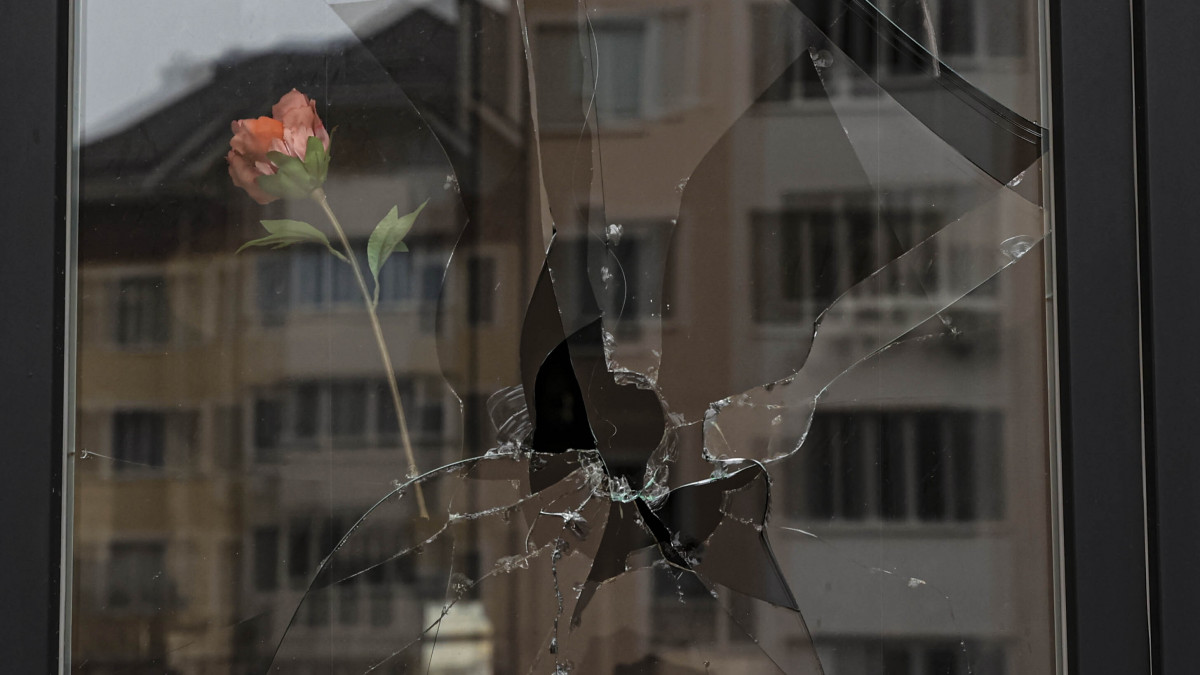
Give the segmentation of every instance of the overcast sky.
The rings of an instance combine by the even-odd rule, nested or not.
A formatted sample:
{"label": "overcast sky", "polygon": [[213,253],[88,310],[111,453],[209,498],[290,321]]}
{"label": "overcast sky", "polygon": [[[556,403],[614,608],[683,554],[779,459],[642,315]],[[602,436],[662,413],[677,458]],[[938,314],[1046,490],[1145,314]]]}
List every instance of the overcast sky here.
{"label": "overcast sky", "polygon": [[[352,33],[325,0],[84,0],[81,27],[82,118],[84,138],[94,139],[116,130],[206,80],[213,61],[234,51],[257,52],[288,44],[298,44],[348,38]],[[391,0],[385,4],[411,4],[414,0]]]}

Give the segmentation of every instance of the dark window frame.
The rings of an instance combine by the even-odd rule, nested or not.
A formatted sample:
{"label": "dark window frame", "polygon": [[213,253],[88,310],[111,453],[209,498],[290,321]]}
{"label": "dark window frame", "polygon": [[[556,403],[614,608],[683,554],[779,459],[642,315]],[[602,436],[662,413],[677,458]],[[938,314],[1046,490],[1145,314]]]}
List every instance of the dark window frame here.
{"label": "dark window frame", "polygon": [[65,577],[61,559],[71,551],[63,542],[64,509],[63,478],[64,416],[68,408],[64,390],[68,320],[65,301],[71,263],[67,234],[70,154],[69,121],[72,50],[71,32],[72,4],[67,0],[54,2],[4,3],[0,16],[0,54],[8,65],[0,70],[0,90],[10,93],[0,108],[0,128],[7,129],[5,161],[0,162],[0,185],[4,185],[0,208],[0,222],[5,223],[5,245],[0,248],[0,309],[9,320],[0,321],[0,341],[6,353],[0,364],[0,418],[9,447],[23,450],[8,453],[5,470],[0,475],[0,549],[21,554],[5,556],[0,582],[0,649],[11,672],[58,672],[64,627],[59,611]]}
{"label": "dark window frame", "polygon": [[1193,2],[1132,2],[1134,46],[1138,179],[1143,361],[1147,487],[1151,653],[1155,672],[1180,673],[1195,669],[1194,640],[1200,633],[1200,586],[1193,578],[1200,561],[1200,545],[1195,534],[1200,527],[1200,457],[1196,452],[1196,439],[1200,437],[1200,420],[1194,403],[1200,399],[1200,362],[1195,355],[1200,336],[1200,269],[1195,260],[1200,232],[1195,223],[1200,198],[1189,184],[1200,147],[1194,116],[1200,97],[1193,83],[1200,79],[1200,47],[1194,39],[1194,27],[1200,24],[1200,6]]}
{"label": "dark window frame", "polygon": [[[1191,354],[1199,336],[1194,288],[1200,287],[1200,267],[1194,263],[1196,189],[1178,185],[1176,177],[1188,176],[1198,149],[1192,116],[1194,94],[1178,84],[1200,80],[1200,55],[1190,33],[1200,15],[1197,3],[1158,3],[1118,0],[1049,0],[1055,234],[1065,595],[1065,643],[1069,672],[1150,673],[1152,661],[1169,672],[1185,671],[1200,615],[1195,613],[1200,587],[1189,579],[1200,551],[1193,534],[1200,523],[1200,497],[1193,488],[1198,472],[1193,440],[1200,434],[1200,418],[1188,405],[1196,399],[1200,366]],[[0,89],[11,94],[0,108],[0,128],[8,129],[6,161],[0,164],[0,222],[29,224],[6,228],[0,259],[3,316],[20,318],[0,323],[6,358],[0,361],[0,418],[10,446],[27,449],[10,455],[0,478],[0,549],[22,553],[6,557],[0,581],[0,650],[12,672],[58,672],[64,629],[59,599],[70,590],[63,573],[64,533],[63,448],[70,407],[63,382],[74,334],[66,291],[74,281],[67,223],[71,193],[70,107],[72,84],[74,2],[51,2],[6,2],[0,27],[0,54],[11,67],[0,69]]]}
{"label": "dark window frame", "polygon": [[1146,503],[1152,500],[1144,480],[1143,398],[1139,269],[1139,224],[1135,153],[1138,142],[1134,114],[1134,42],[1129,3],[1125,0],[1052,0],[1049,15],[1054,235],[1052,239],[1056,282],[1060,456],[1062,495],[1062,566],[1065,656],[1069,673],[1117,672],[1138,675],[1151,673],[1151,628],[1148,621]]}

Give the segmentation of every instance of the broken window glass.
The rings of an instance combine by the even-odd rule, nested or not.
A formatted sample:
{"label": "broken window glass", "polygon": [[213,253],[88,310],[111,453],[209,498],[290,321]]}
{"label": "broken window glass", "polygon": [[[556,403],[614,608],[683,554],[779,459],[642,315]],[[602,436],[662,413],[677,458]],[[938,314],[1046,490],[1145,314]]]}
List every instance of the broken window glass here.
{"label": "broken window glass", "polygon": [[983,0],[753,0],[724,3],[598,0],[312,0],[161,3],[96,0],[80,11],[79,321],[74,501],[70,663],[74,672],[599,673],[1013,674],[1057,672],[1052,347],[1048,324],[1046,176],[1040,2],[988,3]]}

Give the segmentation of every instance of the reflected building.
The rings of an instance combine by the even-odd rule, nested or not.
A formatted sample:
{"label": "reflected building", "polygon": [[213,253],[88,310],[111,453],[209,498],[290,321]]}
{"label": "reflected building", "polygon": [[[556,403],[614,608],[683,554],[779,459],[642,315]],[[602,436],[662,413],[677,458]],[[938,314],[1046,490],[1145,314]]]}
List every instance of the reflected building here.
{"label": "reflected building", "polygon": [[[82,148],[79,374],[74,661],[77,672],[262,672],[273,656],[272,639],[284,631],[308,635],[312,657],[360,672],[392,655],[395,636],[420,633],[431,605],[440,609],[444,590],[417,559],[374,567],[333,599],[299,602],[317,565],[374,501],[406,477],[398,426],[354,277],[323,253],[301,247],[276,252],[233,254],[269,217],[318,221],[313,208],[282,201],[258,208],[229,182],[225,166],[230,120],[256,116],[292,86],[338,92],[344,124],[334,131],[337,161],[326,187],[359,251],[379,216],[377,194],[406,213],[430,198],[420,225],[407,239],[412,254],[395,257],[380,277],[379,313],[392,350],[418,467],[432,468],[465,456],[461,407],[441,378],[435,336],[444,274],[465,217],[457,194],[469,191],[472,217],[524,222],[522,214],[493,193],[513,189],[510,164],[523,160],[525,147],[509,121],[501,132],[475,126],[452,83],[459,79],[457,16],[420,8],[398,16],[365,39],[236,58],[218,64],[210,82],[114,134]],[[517,291],[496,281],[515,276],[521,241],[492,241],[483,247],[459,246],[472,278],[445,286],[462,299],[446,300],[447,334],[471,349],[471,368],[487,371],[490,326],[517,317]],[[459,641],[468,666],[488,663],[492,628],[482,616],[447,630],[446,645]],[[411,538],[410,519],[395,519],[389,539],[351,543],[367,559]],[[467,573],[477,566],[475,551],[456,552]],[[405,99],[386,77],[402,68]],[[410,132],[416,115],[438,135]],[[401,657],[384,668],[402,672],[409,664]],[[368,144],[353,127],[371,131]],[[467,603],[460,615],[480,614]]]}
{"label": "reflected building", "polygon": [[[511,356],[545,249],[549,213],[563,229],[620,226],[610,244],[625,285],[594,284],[619,365],[687,384],[666,394],[668,404],[703,411],[713,390],[732,397],[802,366],[827,384],[806,431],[807,417],[728,424],[723,433],[762,458],[800,449],[772,464],[771,540],[829,675],[1051,672],[1054,655],[1042,256],[1033,254],[978,284],[973,275],[995,263],[984,242],[937,236],[948,224],[981,212],[998,220],[1028,217],[1029,201],[959,158],[874,83],[909,76],[872,34],[828,36],[875,55],[857,64],[821,38],[790,4],[765,0],[711,3],[592,0],[584,34],[570,3],[527,0],[525,17],[497,2],[359,3],[336,5],[354,40],[224,60],[207,84],[82,150],[73,662],[80,673],[264,673],[284,632],[294,640],[284,672],[409,672],[425,659],[435,673],[523,673],[527,646],[544,638],[530,617],[555,611],[550,583],[522,578],[465,592],[433,641],[398,655],[396,651],[439,619],[448,596],[444,559],[466,580],[480,579],[519,534],[479,527],[470,541],[432,556],[395,556],[397,543],[428,538],[413,510],[392,512],[365,537],[351,538],[330,575],[350,582],[307,596],[316,568],[377,500],[407,478],[399,431],[355,281],[348,269],[314,246],[234,254],[267,217],[321,222],[315,206],[281,201],[259,208],[228,182],[228,120],[257,116],[291,86],[335,99],[341,116],[328,191],[358,251],[390,204],[405,213],[430,199],[419,225],[380,277],[379,314],[390,343],[418,466],[424,471],[485,452],[497,442],[486,401],[500,386],[521,381]],[[698,643],[712,672],[751,672],[806,648],[768,607],[737,594],[725,607],[689,576],[635,576],[592,602],[579,672],[696,673]],[[996,8],[976,0],[894,3],[884,10],[967,78],[1014,109],[1036,118],[1038,51],[1033,4]],[[697,454],[681,458],[676,480],[703,480],[714,468]],[[918,271],[892,262],[918,246],[930,262]],[[584,180],[572,169],[584,144],[594,164]],[[529,73],[537,83],[536,109],[527,95]],[[843,295],[869,278],[871,293]],[[580,48],[580,34],[594,37],[594,53]],[[922,313],[931,301],[944,309],[931,320]]]}
{"label": "reflected building", "polygon": [[[1025,173],[1004,186],[956,153],[878,85],[920,98],[921,73],[862,24],[837,20],[824,36],[788,2],[657,3],[654,8],[615,0],[591,3],[587,31],[596,37],[594,159],[602,157],[604,219],[624,227],[616,254],[633,291],[613,330],[622,366],[688,374],[676,391],[660,378],[668,404],[688,404],[689,388],[734,397],[803,365],[813,381],[827,383],[808,429],[806,411],[750,417],[758,426],[723,425],[724,436],[754,457],[774,457],[799,444],[793,456],[774,462],[771,539],[829,674],[1019,673],[1052,671],[1054,649],[1050,557],[1044,284],[1040,256],[1032,256],[991,279],[974,276],[995,263],[999,239],[935,235],[988,219],[998,231],[1034,217],[1040,233],[1036,166],[1028,171],[1035,195],[1017,194]],[[1013,109],[1037,119],[1037,15],[1033,4],[989,5],[968,0],[936,3],[896,2],[880,5],[892,20],[978,86]],[[751,672],[761,643],[799,664],[804,645],[768,612],[719,605],[700,585],[659,580],[638,597],[654,598],[641,637],[664,663],[688,664],[694,643],[714,644],[714,672]],[[533,53],[576,54],[580,31],[549,2],[528,3]],[[550,101],[539,105],[542,156],[571,156],[580,145],[579,115]],[[537,73],[539,98],[550,88],[569,102],[574,71],[589,73],[583,55],[567,66],[547,61]],[[924,265],[897,263],[898,256],[917,247]],[[680,470],[698,480],[713,468],[699,461],[699,471]],[[595,188],[578,200],[598,207]],[[929,304],[945,308],[927,321]],[[839,311],[821,315],[837,299]],[[829,19],[841,5],[828,3]]]}

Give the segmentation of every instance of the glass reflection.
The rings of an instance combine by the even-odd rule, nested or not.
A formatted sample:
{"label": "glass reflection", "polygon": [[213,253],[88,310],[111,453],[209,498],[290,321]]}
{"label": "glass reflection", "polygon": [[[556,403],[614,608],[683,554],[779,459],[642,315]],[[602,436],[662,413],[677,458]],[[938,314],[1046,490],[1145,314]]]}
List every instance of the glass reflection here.
{"label": "glass reflection", "polygon": [[[699,4],[676,0],[459,0],[342,2],[225,0],[200,6],[90,2],[82,13],[83,117],[80,194],[80,315],[71,669],[80,673],[527,673],[776,672],[895,675],[1053,673],[1055,653],[1041,202],[1037,2],[993,7],[980,0],[760,0]],[[227,174],[231,120],[258,118],[293,87],[312,97],[333,139],[325,191],[362,269],[376,221],[428,204],[372,286],[405,421],[403,430],[352,267],[318,244],[236,252],[272,219],[311,222],[342,250],[320,206],[302,198],[256,204]]]}

